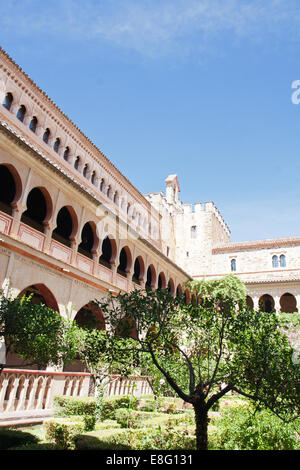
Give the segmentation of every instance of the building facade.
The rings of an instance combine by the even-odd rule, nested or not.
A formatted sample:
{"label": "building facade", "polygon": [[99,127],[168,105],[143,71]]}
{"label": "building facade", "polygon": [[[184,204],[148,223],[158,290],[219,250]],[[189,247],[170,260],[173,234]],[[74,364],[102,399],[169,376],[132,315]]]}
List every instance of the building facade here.
{"label": "building facade", "polygon": [[[266,310],[297,311],[300,304],[300,237],[252,242],[230,243],[230,230],[213,202],[190,205],[183,204],[179,196],[180,189],[177,175],[171,174],[167,177],[165,192],[143,195],[78,128],[59,108],[4,51],[0,49],[0,280],[2,291],[18,296],[31,293],[35,302],[42,302],[80,324],[86,312],[96,313],[101,318],[101,312],[95,312],[90,304],[92,300],[107,296],[109,292],[126,292],[147,287],[151,289],[168,288],[174,296],[185,291],[188,302],[192,293],[184,288],[187,280],[220,277],[233,272],[247,284],[248,304],[257,309],[260,301]],[[11,355],[6,358],[6,369],[0,380],[0,409],[6,413],[36,409],[48,409],[52,393],[71,394],[87,394],[89,389],[87,372],[77,363],[62,371],[35,371],[20,362],[18,357]],[[142,393],[150,393],[140,377],[138,389]],[[110,393],[119,393],[125,386],[121,382]]]}

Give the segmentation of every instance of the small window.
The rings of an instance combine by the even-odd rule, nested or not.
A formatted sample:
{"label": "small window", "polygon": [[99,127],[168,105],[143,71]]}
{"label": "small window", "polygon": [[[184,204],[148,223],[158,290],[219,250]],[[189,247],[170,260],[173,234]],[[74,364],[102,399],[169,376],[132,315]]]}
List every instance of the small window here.
{"label": "small window", "polygon": [[43,141],[46,143],[48,143],[50,135],[50,131],[49,128],[47,128],[44,133],[43,136]]}
{"label": "small window", "polygon": [[70,153],[69,147],[65,147],[67,148],[65,149],[63,157],[65,161],[68,161],[69,157],[69,153]]}
{"label": "small window", "polygon": [[96,181],[96,173],[94,170],[92,173],[91,179],[91,183],[95,185]]}
{"label": "small window", "polygon": [[8,110],[10,110],[13,100],[13,95],[11,93],[7,93],[5,97],[3,102],[3,106]]}
{"label": "small window", "polygon": [[167,257],[169,257],[170,253],[170,247],[167,247]]}
{"label": "small window", "polygon": [[55,152],[58,152],[60,145],[60,140],[61,139],[57,138],[54,143],[54,144],[53,148]]}
{"label": "small window", "polygon": [[21,105],[21,106],[18,111],[17,113],[17,117],[22,123],[23,121],[26,113],[26,109],[24,105]]}
{"label": "small window", "polygon": [[37,124],[37,118],[34,116],[31,121],[29,125],[30,130],[35,133],[36,132]]}
{"label": "small window", "polygon": [[88,176],[88,164],[85,164],[83,171],[83,176],[87,178]]}
{"label": "small window", "polygon": [[197,236],[197,228],[196,226],[192,226],[191,229],[191,238],[195,239]]}
{"label": "small window", "polygon": [[186,252],[186,257],[189,257],[189,252]]}
{"label": "small window", "polygon": [[278,256],[274,255],[272,258],[272,264],[273,268],[277,268],[278,266]]}
{"label": "small window", "polygon": [[236,259],[232,259],[231,262],[231,271],[234,272],[236,271]]}
{"label": "small window", "polygon": [[74,163],[74,168],[77,170],[79,170],[80,158],[81,157],[77,156]]}
{"label": "small window", "polygon": [[285,255],[280,255],[280,267],[286,267],[286,259]]}

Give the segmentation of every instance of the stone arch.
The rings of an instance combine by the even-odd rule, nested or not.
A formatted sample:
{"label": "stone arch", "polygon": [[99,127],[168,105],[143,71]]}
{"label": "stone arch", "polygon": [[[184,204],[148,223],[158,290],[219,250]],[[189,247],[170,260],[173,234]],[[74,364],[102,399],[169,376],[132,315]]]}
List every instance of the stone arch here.
{"label": "stone arch", "polygon": [[35,304],[43,304],[52,309],[59,312],[58,304],[54,295],[46,285],[41,283],[37,283],[26,287],[19,293],[18,298],[22,298],[24,295],[27,296],[32,295],[31,302]]}
{"label": "stone arch", "polygon": [[46,128],[44,133],[43,134],[43,141],[47,144],[48,144],[51,132],[49,128]]}
{"label": "stone arch", "polygon": [[19,175],[16,169],[10,164],[0,164],[0,210],[12,216],[13,207],[20,198],[22,193],[22,183]]}
{"label": "stone arch", "polygon": [[7,92],[4,98],[4,100],[2,104],[7,110],[10,110],[11,108],[11,106],[13,102],[13,97],[12,93],[8,92]]}
{"label": "stone arch", "polygon": [[90,302],[79,309],[75,316],[74,320],[79,327],[86,328],[86,327],[93,328],[100,330],[106,330],[105,320],[102,312],[100,308],[95,304]]}
{"label": "stone arch", "polygon": [[17,113],[16,117],[22,122],[23,122],[26,114],[26,107],[24,105],[20,105],[20,106]]}
{"label": "stone arch", "polygon": [[112,236],[108,235],[103,239],[102,244],[102,250],[101,254],[99,258],[99,263],[111,269],[112,265],[115,262],[117,253],[117,245],[115,240]]}
{"label": "stone arch", "polygon": [[253,310],[254,308],[254,303],[252,298],[248,295],[246,297],[246,303],[247,307],[248,307]]}
{"label": "stone arch", "polygon": [[43,187],[35,187],[28,193],[27,200],[27,209],[23,213],[21,217],[21,221],[35,229],[43,233],[46,225],[50,218],[52,213],[52,200],[50,195],[47,190]]}
{"label": "stone arch", "polygon": [[78,221],[76,213],[72,206],[63,206],[57,213],[56,223],[57,223],[56,227],[52,233],[52,238],[69,247],[74,239],[78,229]]}
{"label": "stone arch", "polygon": [[178,297],[182,296],[182,288],[181,284],[178,284],[176,290],[176,297]]}
{"label": "stone arch", "polygon": [[131,252],[128,246],[125,246],[121,248],[119,256],[119,264],[117,268],[118,275],[119,274],[123,276],[126,277],[131,268],[132,264],[132,257]]}
{"label": "stone arch", "polygon": [[148,289],[152,290],[155,288],[156,280],[156,271],[152,263],[148,266],[147,273],[146,282],[145,286],[147,290]]}
{"label": "stone arch", "polygon": [[92,259],[93,258],[93,254],[96,249],[98,243],[98,239],[96,233],[96,224],[92,221],[90,221],[85,223],[81,231],[81,242],[78,246],[78,252],[85,256],[90,258]]}
{"label": "stone arch", "polygon": [[260,297],[259,302],[260,309],[265,312],[269,313],[274,310],[275,303],[273,297],[269,294],[265,294]]}
{"label": "stone arch", "polygon": [[190,304],[191,302],[191,293],[189,289],[190,288],[186,288],[184,292],[184,296],[185,302],[186,304]]}
{"label": "stone arch", "polygon": [[165,289],[167,286],[166,277],[164,273],[162,272],[160,272],[158,278],[158,287],[156,287],[160,290],[161,289]]}
{"label": "stone arch", "polygon": [[172,278],[170,278],[168,282],[168,290],[170,294],[174,297],[175,295],[175,286],[174,282]]}
{"label": "stone arch", "polygon": [[291,313],[298,312],[297,303],[296,299],[294,295],[290,293],[284,293],[280,298],[280,307],[281,307],[280,311],[286,313]]}
{"label": "stone arch", "polygon": [[134,273],[133,271],[132,281],[138,284],[140,284],[142,280],[143,278],[144,280],[145,270],[145,264],[143,259],[142,256],[137,256],[134,263]]}

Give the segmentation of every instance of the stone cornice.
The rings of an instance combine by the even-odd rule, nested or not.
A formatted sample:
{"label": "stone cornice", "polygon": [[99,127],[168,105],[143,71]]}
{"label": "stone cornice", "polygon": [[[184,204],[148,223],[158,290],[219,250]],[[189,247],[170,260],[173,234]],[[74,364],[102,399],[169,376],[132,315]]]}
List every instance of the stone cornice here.
{"label": "stone cornice", "polygon": [[251,250],[269,248],[279,249],[279,248],[291,246],[300,246],[300,237],[289,237],[291,238],[286,238],[270,239],[254,241],[240,242],[234,242],[227,244],[215,246],[212,250],[213,254],[229,252]]}

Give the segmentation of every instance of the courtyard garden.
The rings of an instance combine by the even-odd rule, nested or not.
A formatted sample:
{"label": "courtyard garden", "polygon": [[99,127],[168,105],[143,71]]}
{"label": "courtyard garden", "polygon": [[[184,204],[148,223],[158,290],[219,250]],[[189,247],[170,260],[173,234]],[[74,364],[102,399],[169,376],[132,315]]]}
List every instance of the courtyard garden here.
{"label": "courtyard garden", "polygon": [[[155,400],[153,396],[138,398],[131,396],[104,397],[100,414],[97,408],[97,400],[90,398],[56,397],[55,402],[55,416],[40,425],[1,429],[0,434],[0,450],[18,450],[196,450],[196,445],[194,413],[190,405],[177,398],[166,397]],[[265,410],[255,410],[249,401],[237,395],[231,395],[220,400],[217,409],[209,411],[208,450],[300,450],[300,422],[285,424],[273,414]]]}

